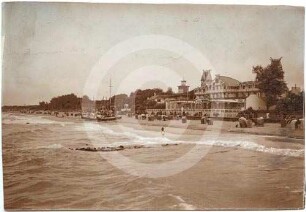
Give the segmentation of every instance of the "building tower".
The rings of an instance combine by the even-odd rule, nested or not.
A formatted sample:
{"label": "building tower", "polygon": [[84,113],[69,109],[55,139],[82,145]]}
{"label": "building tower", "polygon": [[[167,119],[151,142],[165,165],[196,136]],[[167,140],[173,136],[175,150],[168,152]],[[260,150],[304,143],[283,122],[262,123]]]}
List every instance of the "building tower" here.
{"label": "building tower", "polygon": [[187,93],[189,91],[189,87],[190,86],[186,85],[186,80],[183,79],[181,82],[181,85],[178,86],[178,93],[182,93],[180,94],[184,93]]}
{"label": "building tower", "polygon": [[203,73],[201,79],[201,87],[203,87],[207,84],[212,82],[211,70],[203,70]]}

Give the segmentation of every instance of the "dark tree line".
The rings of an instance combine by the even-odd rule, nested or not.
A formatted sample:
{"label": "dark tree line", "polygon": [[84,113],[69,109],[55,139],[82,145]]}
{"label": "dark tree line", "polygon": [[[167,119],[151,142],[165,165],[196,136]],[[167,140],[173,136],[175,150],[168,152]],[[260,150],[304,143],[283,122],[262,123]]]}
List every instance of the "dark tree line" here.
{"label": "dark tree line", "polygon": [[[42,104],[43,107],[44,105],[43,109],[56,110],[79,110],[81,107],[81,98],[79,98],[74,94],[67,94],[69,95],[64,95],[52,98],[50,102],[51,103],[46,103]],[[41,103],[39,104],[41,105]]]}
{"label": "dark tree line", "polygon": [[295,94],[289,91],[285,98],[279,100],[276,106],[276,110],[278,113],[285,114],[303,114],[304,108],[304,92],[302,92],[299,94]]}
{"label": "dark tree line", "polygon": [[[156,88],[152,89],[143,89],[145,90],[138,89],[134,92],[131,92],[129,96],[125,94],[120,94],[112,96],[110,100],[94,100],[89,98],[88,96],[78,97],[74,94],[70,94],[54,97],[48,102],[45,101],[39,102],[39,105],[25,106],[4,106],[3,109],[9,109],[18,110],[22,109],[37,110],[51,110],[64,111],[79,110],[77,111],[86,110],[98,109],[97,110],[103,109],[114,108],[118,110],[122,109],[126,103],[134,111],[143,111],[147,108],[156,106],[156,102],[150,101],[149,98],[155,95],[166,94],[173,94],[172,89],[168,88],[168,89],[165,93],[162,89]],[[157,107],[161,107],[160,105]]]}

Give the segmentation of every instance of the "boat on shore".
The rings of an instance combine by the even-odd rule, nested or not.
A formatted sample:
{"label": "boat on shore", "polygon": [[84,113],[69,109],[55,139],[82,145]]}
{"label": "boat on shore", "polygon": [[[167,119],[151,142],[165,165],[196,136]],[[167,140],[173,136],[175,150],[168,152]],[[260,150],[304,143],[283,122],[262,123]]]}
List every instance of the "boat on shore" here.
{"label": "boat on shore", "polygon": [[117,120],[117,117],[113,116],[107,117],[108,116],[104,117],[97,117],[97,121],[99,122],[103,122],[104,120],[104,122],[108,121],[112,121]]}
{"label": "boat on shore", "polygon": [[96,116],[96,120],[99,122],[114,121],[118,119],[119,119],[123,118],[121,116],[117,116],[112,113],[114,112],[110,110],[108,111],[104,111],[103,113],[103,111],[97,114]]}
{"label": "boat on shore", "polygon": [[83,120],[92,121],[96,121],[97,119],[97,115],[94,113],[83,113],[82,112],[81,117]]}
{"label": "boat on shore", "polygon": [[119,116],[116,116],[116,111],[114,106],[112,110],[111,104],[112,106],[111,95],[111,89],[112,87],[111,80],[110,78],[110,82],[109,89],[110,87],[109,104],[109,108],[107,109],[102,110],[96,114],[96,120],[99,122],[103,122],[114,121],[123,117]]}

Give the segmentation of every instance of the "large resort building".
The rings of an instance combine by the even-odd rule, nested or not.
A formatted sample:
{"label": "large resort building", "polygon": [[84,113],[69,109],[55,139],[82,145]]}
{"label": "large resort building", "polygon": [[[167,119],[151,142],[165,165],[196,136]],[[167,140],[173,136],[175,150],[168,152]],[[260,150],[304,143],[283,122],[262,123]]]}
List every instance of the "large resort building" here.
{"label": "large resort building", "polygon": [[[201,79],[201,85],[192,91],[194,93],[193,98],[189,98],[188,96],[190,92],[185,80],[182,81],[180,86],[178,86],[178,98],[164,98],[162,102],[165,102],[165,109],[148,109],[147,112],[152,113],[161,112],[167,115],[182,115],[201,116],[206,114],[212,117],[231,118],[235,118],[240,111],[251,107],[254,109],[265,109],[265,103],[261,97],[259,90],[256,85],[256,81],[239,82],[238,80],[226,76],[216,75],[214,79],[212,78],[210,70],[204,70]],[[153,98],[158,99],[158,96]]]}

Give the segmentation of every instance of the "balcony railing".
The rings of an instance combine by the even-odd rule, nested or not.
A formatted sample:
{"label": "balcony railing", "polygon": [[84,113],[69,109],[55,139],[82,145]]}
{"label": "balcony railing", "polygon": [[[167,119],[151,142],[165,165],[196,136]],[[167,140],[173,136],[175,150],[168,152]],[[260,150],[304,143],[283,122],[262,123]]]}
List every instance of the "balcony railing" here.
{"label": "balcony railing", "polygon": [[195,91],[195,95],[197,95],[212,94],[217,93],[225,93],[232,92],[236,93],[239,92],[237,93],[253,92],[259,92],[259,89],[257,88],[247,88],[245,89],[219,89],[211,90],[207,90],[203,92],[204,91]]}
{"label": "balcony railing", "polygon": [[[236,118],[238,114],[241,110],[239,109],[184,109],[184,112],[190,115],[202,114],[209,114],[210,117],[232,118]],[[182,113],[183,112],[179,109],[147,109],[147,113],[150,114],[153,112],[155,114],[159,112],[161,112],[166,115],[173,114],[181,115]]]}

